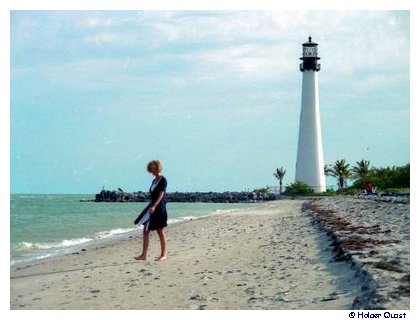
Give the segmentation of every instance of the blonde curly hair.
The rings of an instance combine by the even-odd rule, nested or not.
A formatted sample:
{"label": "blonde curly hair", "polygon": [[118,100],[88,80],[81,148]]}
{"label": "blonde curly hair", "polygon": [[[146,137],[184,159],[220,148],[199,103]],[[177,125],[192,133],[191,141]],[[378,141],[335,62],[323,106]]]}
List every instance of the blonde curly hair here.
{"label": "blonde curly hair", "polygon": [[153,160],[151,161],[147,164],[147,171],[150,173],[152,173],[152,167],[155,166],[160,174],[162,171],[162,165],[160,161],[158,160]]}

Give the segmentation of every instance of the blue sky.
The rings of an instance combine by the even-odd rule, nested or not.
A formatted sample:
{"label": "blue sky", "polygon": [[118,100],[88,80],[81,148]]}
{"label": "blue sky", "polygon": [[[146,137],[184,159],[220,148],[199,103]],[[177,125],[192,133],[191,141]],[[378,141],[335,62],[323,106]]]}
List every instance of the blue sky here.
{"label": "blue sky", "polygon": [[325,157],[327,164],[343,157],[352,163],[363,158],[369,159],[374,166],[401,165],[409,162],[409,13],[401,11],[328,12],[200,11],[145,12],[134,11],[14,11],[11,15],[11,193],[94,193],[104,186],[110,189],[121,187],[127,190],[147,190],[150,179],[144,168],[149,159],[162,159],[170,191],[243,190],[277,184],[272,174],[276,167],[283,166],[287,170],[286,183],[293,181],[296,157],[301,88],[301,75],[299,68],[301,45],[310,33],[318,44],[322,67],[320,73],[320,100]]}

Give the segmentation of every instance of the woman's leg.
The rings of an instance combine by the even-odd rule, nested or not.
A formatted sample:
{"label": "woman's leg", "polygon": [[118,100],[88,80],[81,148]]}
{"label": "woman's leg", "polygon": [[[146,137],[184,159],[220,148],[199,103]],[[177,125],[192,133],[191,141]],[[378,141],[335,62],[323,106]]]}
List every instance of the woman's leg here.
{"label": "woman's leg", "polygon": [[143,230],[143,250],[140,256],[134,258],[137,260],[146,260],[149,243],[150,231],[145,228]]}
{"label": "woman's leg", "polygon": [[165,231],[163,228],[157,230],[160,239],[161,247],[161,254],[159,258],[156,260],[161,261],[162,261],[167,259],[167,255],[166,240]]}

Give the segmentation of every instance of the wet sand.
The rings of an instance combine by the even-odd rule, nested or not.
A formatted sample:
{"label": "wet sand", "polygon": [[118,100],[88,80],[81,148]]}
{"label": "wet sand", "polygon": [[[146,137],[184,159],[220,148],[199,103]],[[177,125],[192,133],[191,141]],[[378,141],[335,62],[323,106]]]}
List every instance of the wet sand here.
{"label": "wet sand", "polygon": [[136,261],[132,258],[138,254],[141,246],[141,236],[119,240],[64,256],[50,258],[28,264],[11,267],[11,309],[350,309],[355,298],[360,294],[358,281],[355,280],[354,273],[346,262],[330,262],[332,256],[329,237],[311,224],[311,216],[301,211],[303,200],[284,200],[264,203],[252,208],[170,225],[167,230],[169,254],[168,260],[163,262],[153,261],[159,254],[159,242],[156,232],[151,235],[149,261]]}

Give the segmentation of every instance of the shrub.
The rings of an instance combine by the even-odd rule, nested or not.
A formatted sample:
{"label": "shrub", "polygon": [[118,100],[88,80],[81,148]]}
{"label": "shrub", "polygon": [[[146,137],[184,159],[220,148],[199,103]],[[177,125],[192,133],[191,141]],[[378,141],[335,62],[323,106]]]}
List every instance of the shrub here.
{"label": "shrub", "polygon": [[260,195],[268,194],[270,192],[270,188],[266,187],[264,188],[254,189],[252,192],[257,194]]}
{"label": "shrub", "polygon": [[289,195],[310,195],[314,193],[313,189],[312,189],[306,184],[302,182],[298,181],[296,182],[291,184],[287,186],[286,186],[284,194]]}
{"label": "shrub", "polygon": [[354,195],[358,194],[360,190],[356,188],[352,187],[347,187],[349,188],[345,188],[341,190],[337,190],[336,194],[337,193],[339,195]]}
{"label": "shrub", "polygon": [[372,170],[364,177],[357,180],[353,183],[353,188],[363,189],[367,182],[369,181],[373,184],[380,189],[389,189],[410,188],[410,164],[406,164],[408,165],[397,167],[377,168]]}
{"label": "shrub", "polygon": [[320,195],[326,196],[330,196],[338,194],[337,193],[337,191],[332,188],[328,188],[325,192],[320,193]]}

